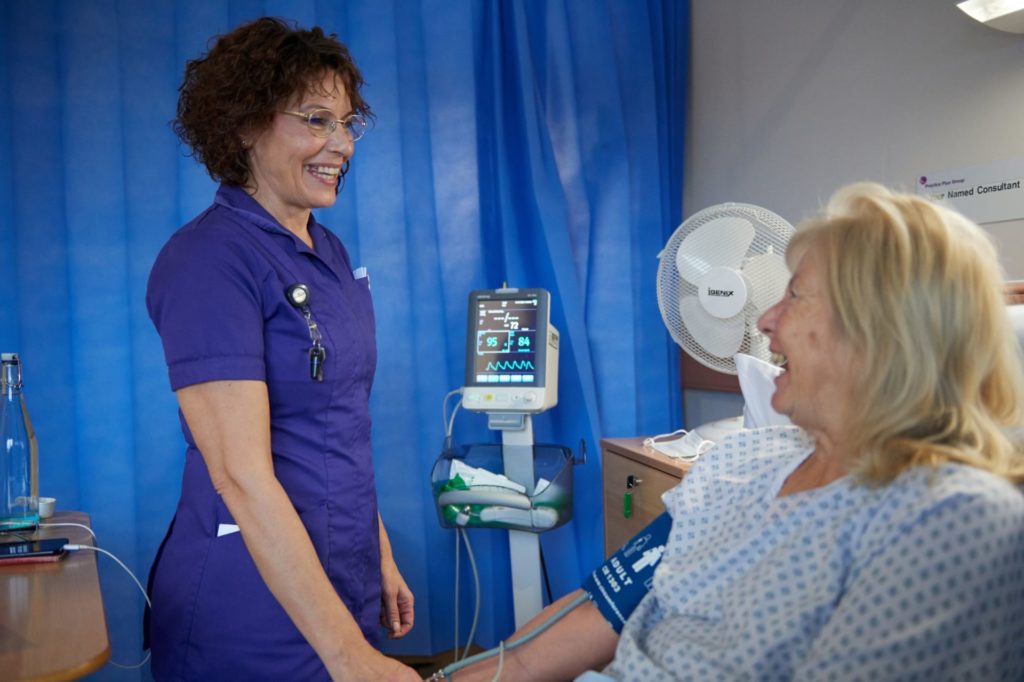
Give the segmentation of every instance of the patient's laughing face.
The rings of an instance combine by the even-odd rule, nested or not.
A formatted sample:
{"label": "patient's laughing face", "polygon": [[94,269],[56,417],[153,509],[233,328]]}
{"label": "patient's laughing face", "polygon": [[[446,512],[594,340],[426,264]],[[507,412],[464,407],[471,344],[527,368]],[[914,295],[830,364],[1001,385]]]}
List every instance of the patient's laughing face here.
{"label": "patient's laughing face", "polygon": [[771,338],[771,352],[783,354],[787,359],[785,370],[775,381],[776,389],[772,399],[772,407],[812,434],[823,432],[840,438],[853,397],[855,357],[849,343],[839,334],[830,301],[824,261],[812,247],[800,257],[783,299],[764,314],[758,322],[758,327]]}

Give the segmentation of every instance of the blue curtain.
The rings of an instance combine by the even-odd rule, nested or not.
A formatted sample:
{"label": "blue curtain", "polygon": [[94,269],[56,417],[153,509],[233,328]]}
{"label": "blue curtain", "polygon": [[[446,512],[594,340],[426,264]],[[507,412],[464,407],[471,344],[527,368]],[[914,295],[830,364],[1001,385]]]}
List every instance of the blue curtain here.
{"label": "blue curtain", "polygon": [[[425,654],[453,648],[453,534],[438,527],[427,480],[443,438],[441,397],[462,383],[468,291],[503,285],[547,288],[552,294],[552,323],[562,332],[559,406],[534,420],[537,441],[588,446],[589,461],[575,469],[574,522],[541,537],[554,597],[573,589],[603,556],[600,438],[667,431],[682,423],[675,349],[661,323],[654,286],[658,252],[680,219],[689,4],[684,0],[416,1],[210,0],[6,0],[0,8],[0,348],[23,353],[28,405],[41,442],[41,493],[58,497],[58,508],[88,511],[102,544],[144,577],[177,501],[184,449],[160,345],[143,306],[146,281],[155,254],[174,230],[210,203],[215,187],[169,130],[184,62],[204,52],[210,37],[265,13],[324,27],[347,43],[368,81],[364,94],[377,115],[376,128],[361,141],[338,205],[319,214],[371,274],[378,323],[379,363],[372,404],[379,496],[400,567],[417,597],[417,626],[406,639],[387,644],[391,653]],[[470,533],[485,589],[477,642],[487,647],[510,632],[512,615],[505,533],[481,530]],[[138,661],[142,601],[128,578],[101,557],[99,565],[115,661]],[[461,412],[454,433],[460,442],[493,441],[483,416]],[[462,638],[470,622],[470,581],[463,579]],[[146,678],[107,667],[98,676],[120,679]]]}

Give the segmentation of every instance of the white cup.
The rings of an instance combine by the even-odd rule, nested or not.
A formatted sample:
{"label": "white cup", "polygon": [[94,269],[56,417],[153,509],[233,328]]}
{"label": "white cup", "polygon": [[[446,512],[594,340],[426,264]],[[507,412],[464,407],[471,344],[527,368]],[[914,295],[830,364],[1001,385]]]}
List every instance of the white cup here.
{"label": "white cup", "polygon": [[48,497],[38,497],[38,506],[39,518],[44,519],[49,518],[53,515],[55,507],[56,498]]}

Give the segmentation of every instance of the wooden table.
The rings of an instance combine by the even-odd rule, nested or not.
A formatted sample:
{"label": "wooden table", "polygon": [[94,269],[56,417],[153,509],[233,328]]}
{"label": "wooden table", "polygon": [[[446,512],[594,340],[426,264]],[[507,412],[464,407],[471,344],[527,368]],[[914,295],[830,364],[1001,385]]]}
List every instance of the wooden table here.
{"label": "wooden table", "polygon": [[[602,475],[605,522],[605,556],[610,556],[664,511],[661,494],[678,484],[691,465],[671,458],[643,444],[644,437],[628,438],[611,438],[601,440],[603,471]],[[628,518],[624,514],[623,496],[627,489],[627,479],[631,478],[635,482],[632,490],[632,513]]]}
{"label": "wooden table", "polygon": [[[55,563],[0,565],[0,677],[4,680],[36,680],[55,681],[75,679],[95,671],[105,664],[110,654],[108,635],[98,577],[95,551],[78,551]],[[86,530],[74,527],[41,528],[28,538],[64,537],[77,544],[96,544]],[[72,522],[89,525],[89,515],[78,512],[59,512],[42,523]],[[4,542],[16,539],[8,535],[3,538]]]}

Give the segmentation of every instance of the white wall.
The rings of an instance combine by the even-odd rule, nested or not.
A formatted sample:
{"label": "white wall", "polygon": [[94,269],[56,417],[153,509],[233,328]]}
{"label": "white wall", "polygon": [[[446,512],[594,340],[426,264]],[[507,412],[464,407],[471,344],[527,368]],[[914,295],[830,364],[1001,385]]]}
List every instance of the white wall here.
{"label": "white wall", "polygon": [[[954,0],[692,0],[692,37],[684,184],[684,216],[725,200],[762,205],[794,223],[815,211],[837,187],[855,180],[874,180],[912,192],[919,174],[1024,157],[1024,36],[1000,32],[976,23],[956,8]],[[1024,220],[985,225],[997,240],[1007,274],[1011,279],[1024,279]],[[739,397],[693,391],[683,397],[687,425],[691,426],[742,410]]]}

